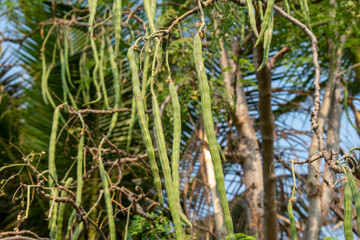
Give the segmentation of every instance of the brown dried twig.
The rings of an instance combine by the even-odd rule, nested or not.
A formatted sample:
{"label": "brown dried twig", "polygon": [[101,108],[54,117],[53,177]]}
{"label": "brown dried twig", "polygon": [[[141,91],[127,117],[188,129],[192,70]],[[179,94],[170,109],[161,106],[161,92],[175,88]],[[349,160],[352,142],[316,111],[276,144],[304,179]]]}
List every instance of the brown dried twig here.
{"label": "brown dried twig", "polygon": [[281,59],[284,55],[286,53],[292,50],[287,46],[284,47],[273,56],[269,61],[269,62],[271,69],[274,69],[275,67],[275,63]]}
{"label": "brown dried twig", "polygon": [[[46,240],[50,238],[42,238],[40,237],[35,233],[29,230],[23,230],[21,231],[11,231],[0,233],[0,238],[3,239],[9,236],[24,237],[26,236],[20,236],[23,235],[29,235],[33,238],[25,237],[28,239],[33,239]],[[20,239],[22,238],[18,238],[16,239]],[[13,239],[15,239],[14,237]]]}

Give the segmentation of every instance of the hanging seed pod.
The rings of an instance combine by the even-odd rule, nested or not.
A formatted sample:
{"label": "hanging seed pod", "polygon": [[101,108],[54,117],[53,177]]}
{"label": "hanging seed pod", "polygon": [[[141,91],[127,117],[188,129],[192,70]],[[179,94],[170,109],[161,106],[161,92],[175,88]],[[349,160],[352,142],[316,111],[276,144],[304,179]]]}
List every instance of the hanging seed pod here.
{"label": "hanging seed pod", "polygon": [[139,78],[139,72],[138,67],[135,60],[134,50],[133,46],[128,49],[128,58],[130,65],[132,75],[133,93],[136,101],[138,117],[141,129],[141,133],[145,144],[150,162],[151,169],[154,179],[154,183],[160,203],[163,204],[162,190],[161,185],[161,181],[158,168],[155,157],[155,154],[150,134],[148,128],[148,126],[144,109],[143,100],[140,89]]}
{"label": "hanging seed pod", "polygon": [[178,202],[179,200],[179,164],[180,152],[181,130],[181,111],[178,96],[174,85],[172,81],[169,84],[169,91],[170,93],[173,110],[173,114],[174,124],[173,122],[174,130],[173,138],[172,157],[172,172],[174,188],[177,192],[176,193],[176,198]]}
{"label": "hanging seed pod", "polygon": [[291,199],[290,198],[288,204],[287,209],[288,213],[290,222],[291,232],[292,240],[296,240],[297,238],[297,232],[294,216],[293,212],[292,203]]}
{"label": "hanging seed pod", "polygon": [[246,0],[246,3],[248,11],[250,23],[250,25],[256,37],[259,37],[258,30],[257,31],[255,16],[254,7],[252,3],[252,0]]}
{"label": "hanging seed pod", "polygon": [[172,179],[170,166],[167,154],[164,136],[161,119],[159,106],[158,103],[157,98],[154,92],[152,90],[152,99],[153,111],[155,126],[156,137],[158,149],[160,160],[164,175],[166,191],[167,192],[170,210],[174,224],[176,236],[178,240],[184,239],[184,233],[180,219],[179,210],[177,202],[177,198],[176,193],[177,190],[174,185]]}
{"label": "hanging seed pod", "polygon": [[355,207],[357,215],[357,222],[359,230],[360,228],[360,195],[359,190],[354,177],[351,171],[347,170],[346,173],[346,175],[348,179],[352,192],[353,197],[355,205]]}
{"label": "hanging seed pod", "polygon": [[265,32],[264,39],[263,48],[264,46],[264,51],[263,58],[262,62],[257,71],[260,71],[266,64],[268,57],[271,44],[272,37],[273,31],[274,22],[273,18],[273,14],[271,12],[270,20],[270,24]]}
{"label": "hanging seed pod", "polygon": [[[108,177],[102,161],[101,151],[99,151],[98,164],[99,162],[99,170],[103,187],[104,195],[108,220],[109,229],[110,233],[110,238],[111,240],[115,240],[116,238],[115,220],[114,219],[112,203],[111,196],[109,189]],[[102,147],[103,142],[105,139],[104,137],[102,141],[99,145],[99,149],[103,148]]]}
{"label": "hanging seed pod", "polygon": [[209,144],[210,151],[214,167],[215,176],[217,184],[217,187],[220,197],[225,219],[225,223],[228,235],[228,239],[235,239],[232,221],[225,190],[225,184],[223,170],[220,156],[218,148],[218,144],[215,133],[214,128],[214,124],[212,116],[211,107],[211,99],[209,86],[202,57],[202,45],[200,36],[197,33],[194,38],[193,51],[195,66],[196,69],[201,97],[202,115],[203,115],[204,125]]}
{"label": "hanging seed pod", "polygon": [[348,240],[353,240],[352,221],[353,212],[352,193],[351,187],[349,181],[345,181],[344,188],[344,227],[345,239]]}
{"label": "hanging seed pod", "polygon": [[275,0],[268,0],[267,3],[267,7],[264,16],[263,21],[261,25],[261,29],[257,40],[255,44],[256,47],[261,41],[264,36],[265,32],[268,28],[271,23],[271,17],[273,10],[273,8]]}
{"label": "hanging seed pod", "polygon": [[[62,234],[63,218],[65,210],[66,203],[65,202],[61,202],[59,205],[59,212],[58,214],[57,225],[56,240],[61,240],[63,239]],[[65,188],[69,187],[70,183],[74,180],[71,177],[67,179],[64,186]],[[67,197],[67,195],[68,195],[66,191],[62,191],[61,196],[62,197]]]}
{"label": "hanging seed pod", "polygon": [[122,1],[120,0],[114,0],[113,5],[112,16],[113,14],[113,21],[115,32],[115,46],[114,57],[115,59],[118,55],[119,46],[121,37],[121,26],[122,10],[121,12],[122,5]]}

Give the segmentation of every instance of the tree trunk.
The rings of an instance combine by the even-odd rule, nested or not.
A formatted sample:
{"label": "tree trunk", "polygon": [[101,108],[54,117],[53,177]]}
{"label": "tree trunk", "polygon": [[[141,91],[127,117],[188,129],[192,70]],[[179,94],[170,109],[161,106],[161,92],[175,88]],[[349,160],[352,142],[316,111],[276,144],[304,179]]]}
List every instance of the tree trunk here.
{"label": "tree trunk", "polygon": [[[308,169],[308,183],[306,187],[309,203],[308,222],[306,228],[306,239],[319,239],[321,226],[321,201],[319,191],[321,188],[318,177],[320,170],[320,161],[315,161],[310,163]],[[333,96],[334,88],[336,81],[338,72],[339,72],[342,55],[343,46],[346,39],[346,35],[342,35],[340,39],[341,44],[337,50],[338,51],[333,50],[333,43],[330,43],[329,51],[331,55],[330,62],[330,74],[326,84],[325,89],[322,105],[321,104],[319,115],[318,122],[320,133],[323,134],[326,120],[328,117]],[[318,152],[318,141],[315,135],[313,135],[311,143],[309,150],[309,157]],[[324,188],[323,189],[325,194],[328,194]]]}
{"label": "tree trunk", "polygon": [[246,188],[246,192],[245,197],[246,201],[248,224],[248,234],[254,234],[258,231],[258,239],[263,239],[263,221],[264,215],[263,196],[264,192],[263,175],[263,171],[260,158],[260,154],[258,142],[252,122],[249,115],[246,97],[243,88],[240,77],[237,79],[236,98],[236,106],[234,118],[234,122],[240,142],[238,147],[239,155],[244,173],[244,180]]}
{"label": "tree trunk", "polygon": [[[237,132],[237,136],[239,140],[239,144],[237,147],[239,160],[242,166],[244,173],[244,181],[246,188],[246,196],[247,228],[246,233],[252,235],[258,233],[258,238],[261,239],[263,235],[263,181],[262,169],[258,142],[252,122],[249,115],[246,98],[241,81],[241,75],[240,71],[236,71],[237,65],[233,60],[229,58],[223,42],[222,38],[219,38],[220,51],[221,55],[220,60],[220,67],[227,70],[223,71],[224,80],[224,84],[226,92],[226,100],[231,108],[231,110],[234,105],[233,95],[236,91],[236,101],[235,112],[230,113],[231,122],[235,125]],[[236,81],[236,89],[235,91],[233,81]],[[235,57],[238,53],[234,52]]]}
{"label": "tree trunk", "polygon": [[[327,138],[326,140],[327,148],[333,152],[339,152],[339,146],[340,138],[339,140],[340,130],[341,113],[340,94],[341,96],[340,89],[339,81],[337,79],[331,104],[332,108],[329,113],[328,122]],[[328,183],[322,182],[321,206],[322,211],[321,214],[321,220],[322,224],[320,225],[325,225],[331,204],[332,200],[332,195],[331,186],[334,182],[336,175],[333,174],[328,166],[325,166],[323,177]]]}
{"label": "tree trunk", "polygon": [[259,94],[259,108],[260,126],[262,142],[261,152],[263,163],[264,198],[264,233],[265,239],[274,240],[278,239],[277,232],[277,219],[276,196],[276,177],[272,166],[274,159],[274,149],[273,145],[274,139],[274,119],[271,106],[271,68],[269,62],[259,71],[257,71],[264,57],[264,50],[261,42],[254,50],[254,65],[258,84]]}

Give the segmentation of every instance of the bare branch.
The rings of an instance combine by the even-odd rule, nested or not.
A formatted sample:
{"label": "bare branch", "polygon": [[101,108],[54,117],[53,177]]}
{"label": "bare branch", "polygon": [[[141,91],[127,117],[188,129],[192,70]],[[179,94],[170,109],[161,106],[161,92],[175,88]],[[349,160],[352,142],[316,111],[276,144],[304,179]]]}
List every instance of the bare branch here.
{"label": "bare branch", "polygon": [[[11,231],[0,233],[0,238],[4,239],[3,237],[9,236],[13,236],[20,237],[19,235],[30,235],[33,237],[31,238],[27,237],[27,239],[49,239],[47,238],[41,238],[35,233],[31,231],[27,230],[23,230],[21,231]],[[19,237],[18,239],[20,239]]]}
{"label": "bare branch", "polygon": [[292,50],[287,46],[284,47],[273,56],[269,61],[269,62],[271,69],[274,69],[275,67],[275,63],[281,59],[285,54],[286,53]]}
{"label": "bare branch", "polygon": [[360,63],[358,63],[346,69],[337,75],[339,77],[343,75],[347,72],[352,69],[360,66]]}

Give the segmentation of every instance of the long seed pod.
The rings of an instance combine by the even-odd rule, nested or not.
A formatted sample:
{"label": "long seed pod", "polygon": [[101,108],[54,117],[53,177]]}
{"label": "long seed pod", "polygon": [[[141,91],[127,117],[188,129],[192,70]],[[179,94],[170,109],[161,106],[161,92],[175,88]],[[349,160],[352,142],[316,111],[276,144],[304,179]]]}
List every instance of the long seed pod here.
{"label": "long seed pod", "polygon": [[283,4],[285,7],[286,12],[289,14],[290,14],[290,8],[288,0],[283,0]]}
{"label": "long seed pod", "polygon": [[54,44],[53,59],[52,64],[47,68],[46,60],[45,51],[46,44],[55,26],[54,24],[50,29],[43,42],[41,50],[42,72],[41,84],[42,94],[45,103],[48,104],[48,100],[52,106],[55,107],[55,104],[50,94],[48,87],[48,79],[50,75],[50,73],[52,69],[51,65],[53,65],[55,61],[56,52],[56,48],[57,44]]}
{"label": "long seed pod", "polygon": [[155,32],[156,30],[154,21],[156,5],[156,0],[154,5],[154,0],[144,0],[144,6],[147,18],[148,18],[148,22],[150,27],[151,33]]}
{"label": "long seed pod", "polygon": [[[100,83],[102,89],[102,93],[104,98],[105,109],[109,109],[109,102],[107,94],[107,91],[105,83],[104,73],[106,68],[105,53],[105,39],[103,34],[102,39],[100,49],[99,71]],[[103,33],[105,33],[104,29],[102,27]]]}
{"label": "long seed pod", "polygon": [[136,102],[134,97],[133,96],[132,102],[131,117],[129,129],[127,139],[126,152],[129,153],[129,150],[132,138],[133,130],[136,120]]}
{"label": "long seed pod", "polygon": [[[51,174],[55,179],[57,182],[57,178],[55,160],[56,142],[58,125],[60,113],[61,104],[55,108],[53,116],[52,128],[50,138],[49,147],[49,151],[48,164],[49,174]],[[54,187],[54,182],[52,177],[50,175],[49,178],[49,187],[52,188]]]}
{"label": "long seed pod", "polygon": [[292,170],[293,181],[293,185],[292,192],[290,200],[289,198],[288,208],[287,208],[290,221],[290,225],[291,229],[292,240],[296,240],[297,238],[297,232],[296,225],[294,217],[293,210],[292,205],[293,207],[293,201],[294,203],[296,199],[295,196],[295,192],[297,187],[296,180],[295,169],[294,165],[294,161],[291,161],[292,165],[291,171]]}
{"label": "long seed pod", "polygon": [[301,0],[299,1],[300,3],[300,7],[302,11],[304,18],[306,24],[309,29],[311,30],[309,9],[308,7],[307,0]]}
{"label": "long seed pod", "polygon": [[289,217],[290,223],[292,240],[297,240],[297,233],[295,221],[293,211],[291,198],[288,203],[287,209]]}
{"label": "long seed pod", "polygon": [[128,239],[128,229],[130,217],[130,213],[131,207],[132,206],[128,207],[127,216],[125,228],[123,239]]}
{"label": "long seed pod", "polygon": [[355,207],[357,215],[357,223],[359,230],[360,228],[360,195],[359,190],[354,177],[351,171],[347,170],[346,173],[346,175],[348,179],[352,192],[353,197],[354,199]]}
{"label": "long seed pod", "polygon": [[142,96],[144,104],[144,108],[146,111],[146,93],[148,82],[148,75],[150,64],[150,56],[149,52],[150,48],[149,43],[146,43],[146,45],[145,50],[146,54],[142,71],[143,71],[142,81],[141,88]]}
{"label": "long seed pod", "polygon": [[122,5],[122,1],[120,0],[114,0],[113,5],[113,11],[112,11],[114,27],[115,31],[115,48],[114,57],[116,58],[118,55],[119,46],[121,35],[121,26],[122,10],[121,12]]}
{"label": "long seed pod", "polygon": [[152,15],[155,16],[156,12],[156,6],[157,0],[151,0],[151,5]]}
{"label": "long seed pod", "polygon": [[235,239],[232,221],[227,199],[226,195],[224,177],[222,165],[220,156],[218,148],[218,144],[215,133],[214,128],[214,124],[212,116],[211,107],[211,102],[210,91],[208,81],[202,56],[202,46],[201,39],[198,33],[197,33],[194,38],[193,50],[195,66],[196,69],[201,97],[201,101],[202,111],[204,121],[204,125],[209,144],[210,151],[214,167],[215,176],[218,190],[220,197],[225,219],[225,223],[229,239]]}
{"label": "long seed pod", "polygon": [[81,56],[79,62],[80,81],[80,83],[79,92],[80,90],[83,97],[83,101],[85,105],[86,104],[89,102],[89,97],[90,99],[89,93],[90,91],[88,82],[89,78],[89,71],[86,65],[86,61],[87,59],[85,51]]}
{"label": "long seed pod", "polygon": [[[49,170],[49,188],[54,188],[55,185],[54,180],[57,181],[56,167],[55,160],[56,142],[58,125],[61,105],[60,105],[55,108],[53,116],[52,130],[51,131],[49,146],[48,168]],[[50,223],[50,236],[55,237],[56,222],[57,216],[57,203],[55,203],[53,208],[52,217]],[[58,197],[58,191],[56,188],[54,191],[55,196],[53,197]],[[51,193],[52,195],[52,190]]]}
{"label": "long seed pod", "polygon": [[296,8],[295,5],[294,5],[292,0],[291,0],[289,1],[288,1],[290,8],[289,10],[293,11],[295,15],[297,15],[303,17],[302,13],[297,10],[297,6]]}
{"label": "long seed pod", "polygon": [[139,72],[138,67],[135,60],[134,48],[133,46],[128,49],[127,55],[130,65],[132,75],[133,93],[136,101],[138,117],[141,129],[142,136],[145,144],[150,162],[151,169],[154,179],[154,183],[159,200],[160,203],[163,204],[162,190],[158,167],[156,162],[154,149],[149,131],[145,113],[144,109],[143,100],[140,89],[139,78]]}
{"label": "long seed pod", "polygon": [[170,166],[167,154],[166,147],[163,130],[158,102],[155,94],[152,90],[152,99],[153,111],[155,126],[156,137],[158,149],[160,160],[164,175],[165,181],[166,192],[167,192],[169,202],[170,210],[174,224],[176,236],[178,240],[184,239],[184,233],[180,219],[179,210],[177,202],[177,198],[176,193],[177,190],[174,185],[172,179]]}
{"label": "long seed pod", "polygon": [[172,157],[172,173],[174,188],[175,191],[176,189],[176,197],[177,203],[179,200],[179,194],[180,196],[179,187],[179,164],[180,152],[181,130],[181,111],[178,97],[177,92],[174,85],[172,81],[169,84],[169,89],[173,110],[173,116],[174,124],[173,122],[174,130],[173,138]]}
{"label": "long seed pod", "polygon": [[270,24],[265,32],[264,39],[264,45],[263,43],[264,51],[263,58],[262,62],[257,71],[260,71],[266,64],[268,57],[271,44],[273,30],[274,22],[273,15],[271,12],[270,20]]}
{"label": "long seed pod", "polygon": [[61,80],[62,84],[63,96],[62,100],[65,102],[67,102],[67,92],[66,75],[66,67],[64,63],[64,54],[62,48],[60,51],[60,58],[61,74]]}
{"label": "long seed pod", "polygon": [[176,198],[176,202],[179,210],[180,218],[183,222],[185,222],[188,226],[192,227],[191,222],[187,219],[186,215],[182,212],[182,208],[180,202],[180,195],[179,172],[179,163],[180,153],[181,131],[181,110],[177,93],[176,89],[173,82],[171,78],[171,70],[168,59],[168,51],[166,51],[166,65],[169,75],[167,81],[169,84],[169,91],[171,99],[173,109],[174,129],[173,141],[172,156],[172,176],[174,189],[174,193]]}
{"label": "long seed pod", "polygon": [[[56,201],[53,206],[52,213],[52,217],[49,223],[49,233],[52,239],[56,237],[57,224],[58,212],[58,204]],[[57,197],[58,197],[58,191],[57,189],[53,191],[55,192],[54,196]],[[51,207],[50,208],[51,210]]]}
{"label": "long seed pod", "polygon": [[75,88],[74,84],[72,82],[70,70],[69,63],[69,44],[68,37],[69,39],[68,32],[68,31],[66,27],[63,29],[64,47],[64,57],[66,68],[66,74],[68,82],[72,88]]}
{"label": "long seed pod", "polygon": [[[108,45],[108,50],[110,58],[110,62],[112,70],[114,80],[115,90],[115,102],[114,109],[118,109],[120,106],[121,93],[120,92],[120,78],[117,66],[114,59],[114,53],[113,48],[111,44],[111,42],[109,38],[106,38]],[[117,122],[119,113],[117,112],[114,114],[113,114],[111,122],[107,136],[108,135],[109,136],[112,132],[115,127],[116,123]]]}
{"label": "long seed pod", "polygon": [[310,30],[312,31],[311,25],[310,22],[310,13],[307,0],[303,0],[304,2],[304,7],[306,18],[307,24]]}
{"label": "long seed pod", "polygon": [[89,0],[89,9],[90,13],[89,22],[89,31],[92,32],[93,23],[95,18],[96,11],[97,5],[97,0]]}
{"label": "long seed pod", "polygon": [[[93,70],[93,77],[92,75],[94,85],[96,90],[97,96],[98,97],[94,100],[87,103],[86,105],[93,104],[101,100],[102,96],[100,91],[100,87],[98,82],[97,79],[98,71],[100,64],[99,58],[95,41],[93,38],[93,36],[91,34],[90,41],[93,52],[95,61],[95,66]],[[94,1],[96,0],[92,0]]]}
{"label": "long seed pod", "polygon": [[[58,214],[57,225],[56,240],[61,240],[63,239],[62,234],[63,218],[65,210],[66,203],[65,202],[61,202],[59,205],[59,212]],[[70,183],[74,180],[71,177],[70,178],[69,177],[65,183],[64,187],[69,187]],[[62,191],[61,196],[61,197],[65,197],[68,195],[66,191]]]}
{"label": "long seed pod", "polygon": [[[113,215],[113,209],[110,191],[109,190],[109,186],[107,174],[104,167],[101,154],[101,150],[99,152],[98,162],[99,166],[99,170],[102,182],[104,193],[104,197],[106,206],[108,221],[110,234],[110,238],[111,240],[115,240],[116,236],[115,223]],[[105,139],[104,137],[99,145],[99,149],[103,149],[102,148],[103,143]]]}
{"label": "long seed pod", "polygon": [[[63,90],[63,101],[66,102],[67,100],[67,96],[69,96],[70,101],[73,108],[76,110],[78,109],[75,101],[68,87],[66,76],[66,69],[65,54],[63,49],[60,49],[60,61],[61,71],[61,75]],[[60,45],[60,42],[57,43]]]}
{"label": "long seed pod", "polygon": [[349,181],[345,181],[344,192],[344,227],[345,239],[348,240],[353,240],[352,222],[353,210],[352,196],[351,187]]}
{"label": "long seed pod", "polygon": [[[80,223],[75,230],[71,238],[71,239],[72,240],[77,240],[79,236],[82,231],[83,227],[83,222],[80,222]],[[68,228],[71,228],[72,225],[68,225]],[[67,236],[66,239],[70,239],[68,236],[68,234],[65,236]]]}
{"label": "long seed pod", "polygon": [[115,104],[114,108],[116,109],[120,107],[121,92],[120,91],[120,78],[118,69],[114,59],[114,53],[113,48],[111,43],[110,38],[107,37],[106,39],[108,46],[108,50],[110,58],[109,58],[113,75],[114,80],[115,92]]}
{"label": "long seed pod", "polygon": [[26,208],[25,215],[24,219],[28,219],[28,215],[30,207],[30,194],[31,188],[30,190],[30,185],[27,185],[27,203]]}
{"label": "long seed pod", "polygon": [[190,227],[193,227],[192,223],[190,221],[182,211],[182,207],[180,203],[177,204],[179,209],[180,218],[184,223]]}
{"label": "long seed pod", "polygon": [[261,25],[261,29],[257,40],[255,44],[256,47],[260,42],[261,42],[266,30],[267,30],[269,26],[271,23],[271,17],[273,10],[273,8],[275,0],[268,0],[267,3],[267,7],[265,12],[263,21]]}
{"label": "long seed pod", "polygon": [[[84,147],[84,128],[83,126],[80,139],[78,147],[77,162],[77,179],[76,198],[76,204],[79,205],[81,204],[82,195],[83,181],[83,163],[84,157],[83,159],[84,153],[83,149]],[[77,213],[74,209],[68,221],[68,227],[66,237],[66,239],[69,239],[69,235],[71,230],[72,223],[74,219],[76,214]],[[80,226],[79,224],[78,229]],[[82,224],[81,227],[82,229]]]}
{"label": "long seed pod", "polygon": [[263,8],[263,4],[262,6],[261,0],[257,0],[257,3],[259,15],[261,21],[263,21],[264,15]]}
{"label": "long seed pod", "polygon": [[246,3],[248,11],[250,23],[250,25],[256,37],[258,37],[259,36],[258,31],[256,26],[256,22],[255,17],[254,7],[252,3],[252,0],[246,0]]}

